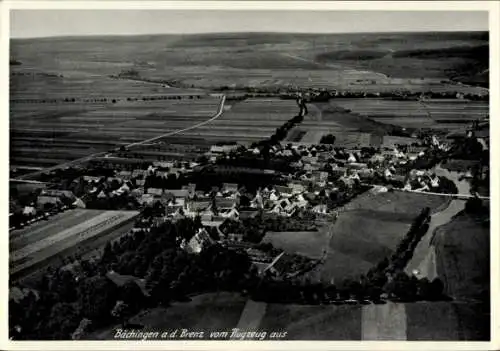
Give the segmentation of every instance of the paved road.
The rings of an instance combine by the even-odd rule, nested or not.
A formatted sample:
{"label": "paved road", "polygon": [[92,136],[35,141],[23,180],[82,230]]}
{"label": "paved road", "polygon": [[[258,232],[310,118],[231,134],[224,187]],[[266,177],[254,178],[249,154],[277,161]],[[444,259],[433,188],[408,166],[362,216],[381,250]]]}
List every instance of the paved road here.
{"label": "paved road", "polygon": [[[226,99],[226,95],[222,95],[218,110],[215,115],[208,120],[186,128],[165,134],[139,142],[134,143],[124,146],[127,150],[128,149],[149,143],[160,139],[166,137],[181,133],[189,130],[194,129],[211,122],[221,116],[224,110],[224,104]],[[37,177],[46,172],[49,172],[57,169],[66,168],[71,166],[89,161],[94,158],[100,157],[104,157],[109,152],[98,152],[81,158],[64,163],[60,164],[32,173],[26,174],[16,178],[16,180],[29,180]]]}

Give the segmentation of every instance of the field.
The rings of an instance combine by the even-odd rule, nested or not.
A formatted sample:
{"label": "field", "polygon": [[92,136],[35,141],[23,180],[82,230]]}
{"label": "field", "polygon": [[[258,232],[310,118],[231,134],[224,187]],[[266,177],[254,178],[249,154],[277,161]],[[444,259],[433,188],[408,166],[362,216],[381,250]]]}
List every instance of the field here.
{"label": "field", "polygon": [[[191,331],[204,332],[207,340],[210,331],[230,331],[230,329],[236,327],[246,302],[246,298],[237,294],[222,292],[220,293],[204,294],[192,298],[191,302],[183,303],[175,303],[171,306],[167,308],[156,308],[144,311],[130,320],[131,323],[138,323],[144,325],[144,330],[172,330],[185,328]],[[114,329],[107,329],[90,334],[87,339],[92,340],[108,340],[113,338],[114,333]]]}
{"label": "field", "polygon": [[332,105],[341,107],[379,122],[413,128],[443,128],[450,129],[454,127],[463,127],[465,123],[469,123],[477,119],[482,119],[489,116],[489,102],[460,100],[440,100],[436,99],[425,101],[401,101],[365,98],[363,99],[334,99],[330,101]]}
{"label": "field", "polygon": [[[204,332],[203,340],[209,339],[209,331],[230,331],[233,327],[246,331],[267,331],[266,340],[270,340],[270,332],[287,332],[281,340],[386,340],[417,341],[421,340],[458,341],[483,341],[489,338],[488,327],[486,315],[474,310],[478,306],[444,302],[373,305],[339,306],[279,304],[257,303],[237,294],[221,292],[200,295],[193,298],[191,302],[175,303],[169,308],[156,308],[144,311],[130,319],[130,323],[136,323],[144,326],[144,331],[172,330],[185,328],[191,331]],[[112,340],[117,326],[91,333],[85,338],[89,340]],[[253,316],[251,323],[244,323],[245,317],[250,309],[255,312],[257,304],[259,308],[259,316]],[[226,336],[218,340],[230,340]],[[436,315],[441,316],[436,321]]]}
{"label": "field", "polygon": [[484,226],[465,214],[459,214],[450,222],[436,230],[433,244],[436,248],[437,264],[437,272],[439,276],[445,283],[447,293],[455,298],[486,300],[489,299],[490,287],[490,227]]}
{"label": "field", "polygon": [[[322,34],[237,33],[181,36],[173,35],[113,37],[60,38],[11,40],[11,57],[21,63],[11,67],[10,81],[11,167],[46,167],[192,126],[215,115],[218,107],[218,98],[208,96],[213,89],[265,87],[269,88],[320,87],[353,91],[442,91],[486,93],[486,88],[466,84],[487,85],[488,33],[468,33]],[[484,103],[444,102],[378,102],[374,99],[337,100],[332,103],[333,112],[320,104],[311,104],[310,113],[302,125],[289,132],[288,141],[317,142],[325,132],[337,134],[338,143],[350,146],[373,144],[373,138],[369,133],[388,131],[382,123],[411,127],[453,128],[459,122],[486,115],[488,106]],[[294,102],[269,99],[227,104],[225,114],[213,122],[164,140],[168,144],[208,146],[213,142],[224,140],[248,143],[267,137],[279,126],[298,112]],[[184,147],[180,146],[166,154],[179,159],[184,153]],[[353,113],[338,111],[338,106],[349,108]],[[113,78],[126,72],[134,72],[119,79]],[[361,116],[366,116],[380,123],[371,123]]]}
{"label": "field", "polygon": [[319,272],[314,273],[324,280],[333,281],[347,277],[355,277],[366,272],[384,258],[391,254],[409,229],[411,223],[426,205],[435,211],[448,200],[444,199],[417,194],[393,192],[395,193],[364,194],[347,204],[333,226],[327,259]]}
{"label": "field", "polygon": [[285,250],[287,252],[292,252],[314,259],[320,259],[324,250],[328,244],[328,232],[325,230],[320,230],[316,232],[267,232],[262,242],[270,242],[274,247]]}
{"label": "field", "polygon": [[[273,134],[275,130],[298,113],[298,108],[294,100],[282,100],[278,98],[260,99],[255,98],[232,104],[227,103],[228,107],[222,116],[209,123],[202,126],[179,134],[177,137],[189,140],[197,140],[201,139],[213,143],[224,141],[235,141],[243,144],[247,144],[267,138]],[[170,138],[166,138],[165,141],[170,141]]]}
{"label": "field", "polygon": [[9,260],[11,268],[10,273],[16,276],[38,270],[40,266],[44,265],[53,257],[67,255],[67,251],[80,246],[84,246],[91,242],[96,240],[101,236],[106,235],[122,227],[138,214],[134,211],[108,211],[75,209],[58,215],[48,221],[42,221],[20,230],[15,230],[10,233],[10,255]]}
{"label": "field", "polygon": [[133,69],[141,79],[163,81],[186,88],[255,87],[320,87],[356,91],[440,91],[485,92],[485,88],[470,86],[465,84],[488,86],[488,32],[468,32],[448,33],[437,33],[309,34],[265,33],[237,33],[194,35],[166,35],[115,37],[62,38],[37,40],[11,40],[11,57],[21,62],[20,66],[60,76],[91,80],[95,77],[105,77]]}
{"label": "field", "polygon": [[91,154],[106,151],[115,147],[136,142],[185,129],[206,121],[216,115],[221,103],[220,98],[204,95],[193,99],[142,101],[122,101],[115,103],[92,103],[72,102],[34,104],[26,103],[12,103],[10,112],[11,166],[48,166],[87,156]]}

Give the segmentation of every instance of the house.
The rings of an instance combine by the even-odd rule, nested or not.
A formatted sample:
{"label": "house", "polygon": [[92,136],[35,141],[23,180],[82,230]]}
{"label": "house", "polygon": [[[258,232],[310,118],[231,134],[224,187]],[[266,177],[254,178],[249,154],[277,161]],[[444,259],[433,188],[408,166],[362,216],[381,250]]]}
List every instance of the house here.
{"label": "house", "polygon": [[323,214],[327,214],[328,212],[326,204],[321,204],[314,206],[312,210],[314,213]]}
{"label": "house", "polygon": [[186,186],[184,186],[183,185],[182,190],[187,190],[187,197],[191,199],[192,198],[195,196],[196,192],[196,184],[192,183],[190,183]]}
{"label": "house", "polygon": [[181,244],[181,248],[185,250],[190,253],[198,254],[204,249],[212,244],[213,244],[214,240],[210,236],[204,228],[202,228],[187,242],[184,240]]}
{"label": "house", "polygon": [[227,240],[237,242],[242,242],[244,237],[243,234],[237,233],[229,233],[227,236]]}
{"label": "house", "polygon": [[328,172],[315,170],[315,171],[312,172],[313,180],[318,181],[320,182],[325,181],[328,179]]}
{"label": "house", "polygon": [[229,153],[232,151],[236,150],[239,146],[236,144],[232,145],[215,145],[211,146],[210,151],[210,153],[215,154],[220,154]]}
{"label": "house", "polygon": [[298,194],[303,192],[306,190],[304,186],[305,185],[303,185],[299,183],[294,182],[290,182],[289,184],[288,182],[288,187],[292,189],[292,194]]}
{"label": "house", "polygon": [[222,193],[234,193],[238,191],[238,184],[234,183],[223,183],[222,188]]}
{"label": "house", "polygon": [[316,164],[318,161],[318,157],[312,156],[303,156],[301,159],[303,163],[314,164]]}
{"label": "house", "polygon": [[84,174],[83,179],[84,181],[90,183],[97,183],[101,182],[104,178],[104,177],[91,176],[85,175]]}
{"label": "house", "polygon": [[124,180],[128,180],[131,179],[132,175],[132,173],[133,172],[124,170],[122,171],[121,171],[116,175],[120,178]]}
{"label": "house", "polygon": [[287,197],[289,197],[293,195],[293,188],[291,188],[287,186],[276,185],[275,188],[278,193],[282,196]]}
{"label": "house", "polygon": [[42,195],[37,197],[37,207],[42,208],[44,207],[44,205],[48,204],[56,206],[62,204],[61,200],[57,197],[47,196]]}
{"label": "house", "polygon": [[131,176],[133,178],[142,177],[146,177],[148,175],[148,171],[139,169],[135,169],[137,170],[133,170]]}
{"label": "house", "polygon": [[142,205],[148,205],[153,203],[154,201],[154,196],[150,194],[143,194],[138,200],[138,202]]}
{"label": "house", "polygon": [[234,208],[230,209],[222,209],[218,211],[218,215],[224,219],[230,218],[235,220],[239,218],[239,212]]}
{"label": "house", "polygon": [[156,196],[162,196],[163,194],[163,189],[157,188],[148,188],[147,190],[147,194],[153,195]]}
{"label": "house", "polygon": [[174,167],[174,163],[172,162],[159,161],[155,161],[154,163],[153,161],[153,166],[156,167],[165,169],[169,169],[173,167]]}
{"label": "house", "polygon": [[247,209],[241,210],[240,208],[239,214],[239,218],[242,219],[247,219],[254,218],[258,215],[259,211],[257,210],[251,209]]}
{"label": "house", "polygon": [[275,190],[273,190],[269,196],[269,200],[273,201],[273,202],[278,200],[279,198],[279,196],[277,195]]}
{"label": "house", "polygon": [[349,168],[356,169],[362,169],[367,168],[367,164],[365,163],[354,162],[349,164]]}
{"label": "house", "polygon": [[215,204],[218,209],[229,209],[235,207],[237,202],[235,198],[225,197],[219,197],[219,196],[215,198]]}
{"label": "house", "polygon": [[86,204],[79,198],[78,197],[75,201],[74,203],[73,201],[73,206],[74,206],[78,208],[86,208]]}
{"label": "house", "polygon": [[23,215],[28,216],[35,216],[37,212],[35,208],[31,206],[25,206],[23,210]]}
{"label": "house", "polygon": [[263,208],[263,200],[262,196],[259,191],[258,191],[254,199],[252,199],[250,206],[253,208]]}
{"label": "house", "polygon": [[188,197],[189,191],[188,189],[165,189],[164,192],[166,194],[170,194],[176,199],[185,199]]}

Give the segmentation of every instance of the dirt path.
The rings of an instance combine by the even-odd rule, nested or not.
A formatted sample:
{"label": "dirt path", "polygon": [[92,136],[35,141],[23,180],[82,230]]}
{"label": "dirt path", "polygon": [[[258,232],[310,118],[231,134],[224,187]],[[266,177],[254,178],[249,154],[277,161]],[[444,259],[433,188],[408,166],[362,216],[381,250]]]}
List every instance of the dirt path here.
{"label": "dirt path", "polygon": [[405,341],[407,338],[406,328],[407,330],[407,322],[405,304],[388,302],[387,304],[381,305],[369,305],[363,306],[362,313],[362,340],[367,340]]}
{"label": "dirt path", "polygon": [[257,331],[260,325],[260,323],[266,312],[267,307],[267,303],[261,302],[257,302],[250,300],[248,300],[243,310],[240,318],[236,328],[243,331]]}

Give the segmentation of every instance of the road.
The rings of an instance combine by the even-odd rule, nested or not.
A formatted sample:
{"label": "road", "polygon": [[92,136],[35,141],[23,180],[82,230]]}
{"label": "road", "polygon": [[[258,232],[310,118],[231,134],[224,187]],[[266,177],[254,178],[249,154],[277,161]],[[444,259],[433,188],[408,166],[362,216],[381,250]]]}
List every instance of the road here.
{"label": "road", "polygon": [[[172,132],[166,133],[156,137],[145,140],[140,142],[132,143],[123,147],[127,149],[150,143],[157,140],[193,129],[197,128],[213,121],[222,115],[224,108],[224,104],[226,99],[226,95],[222,95],[220,103],[217,111],[215,115],[209,119],[205,121],[183,129]],[[30,180],[36,178],[42,174],[48,172],[58,169],[65,168],[82,163],[87,162],[94,158],[103,157],[110,152],[98,152],[81,158],[64,163],[60,164],[35,172],[19,176],[14,180]]]}
{"label": "road", "polygon": [[[411,274],[415,270],[419,270],[419,278],[427,277],[431,280],[436,277],[436,257],[433,246],[431,244],[434,231],[439,227],[451,221],[454,216],[464,209],[465,205],[465,202],[458,199],[453,199],[445,209],[432,215],[429,227],[427,231],[422,238],[415,249],[412,259],[408,263],[405,269],[407,274]],[[470,184],[465,180],[460,180],[458,173],[448,171],[438,166],[435,169],[437,175],[445,176],[453,181],[460,193],[466,193],[470,192]]]}

